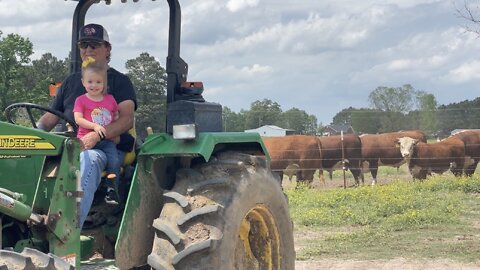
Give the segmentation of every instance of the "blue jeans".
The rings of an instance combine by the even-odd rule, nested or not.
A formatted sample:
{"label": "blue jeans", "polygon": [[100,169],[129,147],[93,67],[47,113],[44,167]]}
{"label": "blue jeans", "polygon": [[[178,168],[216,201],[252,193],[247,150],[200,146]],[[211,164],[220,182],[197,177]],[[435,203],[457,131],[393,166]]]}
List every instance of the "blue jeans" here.
{"label": "blue jeans", "polygon": [[[101,140],[95,145],[94,149],[98,149],[103,151],[105,153],[107,160],[105,171],[108,173],[112,173],[116,175],[117,179],[121,178],[120,177],[120,167],[121,165],[118,152],[117,151],[116,145],[113,141],[107,140]],[[112,181],[106,181],[108,187],[113,188],[114,186],[114,182]]]}
{"label": "blue jeans", "polygon": [[[80,218],[79,222],[80,228],[82,228],[89,211],[92,205],[95,193],[101,181],[101,175],[105,168],[107,163],[107,157],[103,151],[96,149],[88,149],[90,150],[85,150],[80,153],[80,165],[81,183],[81,187],[83,192],[83,196],[80,201]],[[123,160],[125,153],[117,149],[119,160]]]}

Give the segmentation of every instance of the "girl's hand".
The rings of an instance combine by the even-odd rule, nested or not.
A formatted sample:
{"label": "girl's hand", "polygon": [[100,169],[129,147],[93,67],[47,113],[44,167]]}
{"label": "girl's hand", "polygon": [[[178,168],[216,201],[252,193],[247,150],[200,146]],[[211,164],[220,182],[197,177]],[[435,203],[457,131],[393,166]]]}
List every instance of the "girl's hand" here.
{"label": "girl's hand", "polygon": [[103,126],[99,125],[95,125],[94,130],[100,137],[101,139],[106,138],[107,135],[106,130]]}

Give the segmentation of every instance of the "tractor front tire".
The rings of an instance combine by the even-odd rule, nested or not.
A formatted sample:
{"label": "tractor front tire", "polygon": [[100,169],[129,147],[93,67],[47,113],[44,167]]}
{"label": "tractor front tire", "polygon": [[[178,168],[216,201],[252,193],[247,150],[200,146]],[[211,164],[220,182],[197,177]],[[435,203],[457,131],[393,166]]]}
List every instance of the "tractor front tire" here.
{"label": "tractor front tire", "polygon": [[182,169],[177,172],[177,179],[173,189],[164,191],[165,204],[159,217],[152,222],[156,232],[152,252],[148,257],[148,264],[155,269],[276,269],[294,269],[295,257],[292,222],[290,218],[286,199],[280,185],[267,167],[264,158],[233,152],[226,152],[217,155],[214,160],[193,169]]}
{"label": "tractor front tire", "polygon": [[28,248],[24,248],[24,250],[20,253],[8,250],[0,250],[0,269],[3,270],[73,270],[76,268],[71,265],[66,261],[52,254],[46,254],[34,249]]}

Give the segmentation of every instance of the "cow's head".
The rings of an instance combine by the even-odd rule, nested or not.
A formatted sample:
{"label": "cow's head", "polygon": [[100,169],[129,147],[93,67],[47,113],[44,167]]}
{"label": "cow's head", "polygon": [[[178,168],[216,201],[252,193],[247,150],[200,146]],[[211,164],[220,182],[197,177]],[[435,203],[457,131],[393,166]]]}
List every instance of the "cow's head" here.
{"label": "cow's head", "polygon": [[401,137],[403,138],[398,138],[396,141],[397,146],[399,146],[400,152],[402,156],[402,157],[407,158],[411,157],[413,154],[414,146],[419,142],[417,141],[419,140],[408,137]]}

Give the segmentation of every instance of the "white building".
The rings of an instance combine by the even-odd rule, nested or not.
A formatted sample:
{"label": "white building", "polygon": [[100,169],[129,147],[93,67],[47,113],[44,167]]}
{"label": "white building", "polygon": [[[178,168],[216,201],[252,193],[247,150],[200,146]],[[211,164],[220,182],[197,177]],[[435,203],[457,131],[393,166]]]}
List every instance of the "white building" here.
{"label": "white building", "polygon": [[245,132],[248,132],[259,133],[260,136],[267,137],[279,137],[289,135],[296,134],[295,130],[288,129],[284,129],[274,125],[265,125],[255,129],[245,130]]}

